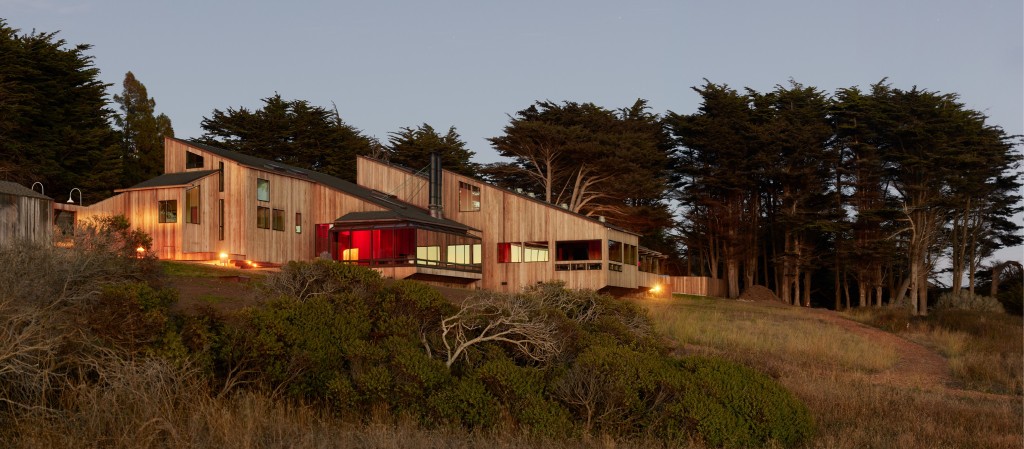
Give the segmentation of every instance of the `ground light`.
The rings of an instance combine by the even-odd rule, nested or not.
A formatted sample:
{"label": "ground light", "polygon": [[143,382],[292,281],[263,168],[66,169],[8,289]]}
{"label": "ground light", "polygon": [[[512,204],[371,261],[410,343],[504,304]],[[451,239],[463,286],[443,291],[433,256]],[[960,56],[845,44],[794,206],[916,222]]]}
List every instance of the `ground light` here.
{"label": "ground light", "polygon": [[219,253],[219,258],[223,267],[227,265],[228,258],[228,254],[224,252],[220,252],[222,253]]}

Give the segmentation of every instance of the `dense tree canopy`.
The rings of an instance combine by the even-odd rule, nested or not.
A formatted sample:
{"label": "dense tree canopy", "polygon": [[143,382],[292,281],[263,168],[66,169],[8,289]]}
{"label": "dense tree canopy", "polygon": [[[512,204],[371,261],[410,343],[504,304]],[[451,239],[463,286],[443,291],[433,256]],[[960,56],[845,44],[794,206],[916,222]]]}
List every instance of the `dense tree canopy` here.
{"label": "dense tree canopy", "polygon": [[304,100],[283,100],[279,94],[262,99],[264,106],[260,109],[251,111],[244,107],[221,110],[215,109],[209,118],[204,117],[201,125],[205,132],[199,140],[205,143],[251,155],[321,172],[354,182],[356,177],[355,156],[369,154],[374,150],[376,142],[362,135],[360,131],[344,122],[337,111],[313,105]]}
{"label": "dense tree canopy", "polygon": [[664,120],[676,143],[675,187],[685,212],[683,229],[689,255],[713,276],[724,266],[730,297],[739,294],[739,277],[746,279],[744,289],[755,283],[772,286],[785,301],[809,305],[811,293],[827,278],[834,280],[833,298],[837,307],[843,294],[848,305],[851,287],[857,291],[860,305],[880,304],[887,290],[889,301],[906,302],[918,313],[927,313],[927,287],[936,279],[939,258],[950,257],[954,287],[959,289],[964,272],[972,277],[981,260],[997,248],[1020,243],[1019,226],[1010,219],[1020,209],[1017,137],[1008,136],[999,128],[985,124],[985,116],[958,103],[957,96],[919,89],[899,90],[882,81],[865,94],[856,88],[839,89],[832,97],[793,81],[766,94],[747,89],[745,93],[709,82],[696,90],[704,101],[695,114],[668,114]]}
{"label": "dense tree canopy", "polygon": [[466,148],[466,143],[462,140],[454,127],[450,127],[446,135],[441,135],[432,127],[425,123],[415,128],[403,127],[397,132],[390,133],[386,153],[387,157],[390,162],[402,165],[417,170],[429,166],[431,153],[438,153],[442,159],[442,164],[445,169],[469,176],[479,176],[480,165],[470,161],[475,153]]}
{"label": "dense tree canopy", "polygon": [[112,111],[108,108],[105,89],[109,86],[98,80],[99,71],[93,64],[93,58],[85,53],[92,47],[85,44],[69,47],[66,41],[57,38],[55,33],[41,33],[21,34],[0,18],[0,178],[27,185],[41,181],[47,195],[61,200],[74,188],[80,188],[85,203],[95,202],[110,195],[113,189],[120,186],[121,166],[116,134],[110,125]]}

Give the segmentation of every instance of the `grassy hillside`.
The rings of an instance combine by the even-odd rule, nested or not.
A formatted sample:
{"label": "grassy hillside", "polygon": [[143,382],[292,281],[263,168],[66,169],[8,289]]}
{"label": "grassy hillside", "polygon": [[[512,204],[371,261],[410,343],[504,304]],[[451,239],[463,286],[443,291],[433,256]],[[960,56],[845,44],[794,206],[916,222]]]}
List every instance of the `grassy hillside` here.
{"label": "grassy hillside", "polygon": [[[643,300],[659,332],[671,339],[680,354],[717,354],[749,365],[772,375],[807,404],[818,425],[818,433],[808,447],[852,448],[1020,448],[1024,439],[1022,401],[1020,394],[998,395],[963,389],[967,386],[958,374],[965,353],[991,362],[986,365],[974,362],[975,378],[1020,378],[1020,344],[1024,331],[1019,320],[1006,315],[973,315],[970,326],[948,316],[916,321],[905,316],[898,326],[888,326],[918,341],[931,342],[937,349],[953,335],[953,360],[953,370],[947,358],[889,332],[863,326],[835,312],[795,308],[769,303],[677,297],[671,300]],[[984,338],[971,338],[966,330],[951,330],[951,321],[963,328],[987,322]],[[865,321],[883,324],[890,321],[870,319],[872,313],[862,312],[856,315]]]}

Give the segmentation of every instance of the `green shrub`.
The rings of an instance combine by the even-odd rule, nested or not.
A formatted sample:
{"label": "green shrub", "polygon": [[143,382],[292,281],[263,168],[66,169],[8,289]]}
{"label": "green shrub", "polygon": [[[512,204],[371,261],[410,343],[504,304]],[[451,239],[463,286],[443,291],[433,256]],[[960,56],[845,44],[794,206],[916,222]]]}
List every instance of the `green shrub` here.
{"label": "green shrub", "polygon": [[496,398],[518,425],[538,435],[549,436],[567,436],[575,433],[575,427],[572,421],[572,417],[568,410],[560,404],[547,398],[545,394],[546,384],[544,373],[539,368],[518,366],[508,357],[494,357],[476,370],[473,374],[485,387],[490,394]]}
{"label": "green shrub", "polygon": [[163,343],[175,345],[174,338],[168,339],[168,335],[173,336],[174,327],[169,315],[169,308],[177,299],[177,291],[170,289],[155,289],[143,282],[127,282],[104,285],[96,299],[85,306],[81,317],[94,334],[116,347],[125,349],[130,352],[153,351]]}
{"label": "green shrub", "polygon": [[460,425],[472,429],[486,429],[492,427],[498,419],[500,410],[498,402],[495,397],[491,395],[480,381],[471,377],[464,377],[445,389],[437,392],[430,397],[428,401],[433,421],[437,423],[451,425]]}
{"label": "green shrub", "polygon": [[998,300],[992,297],[971,293],[965,290],[942,293],[939,296],[934,306],[934,310],[959,310],[983,312],[987,312],[1004,313],[1004,309]]}
{"label": "green shrub", "polygon": [[692,374],[690,386],[683,398],[684,410],[689,410],[697,424],[697,429],[708,444],[716,446],[762,446],[773,442],[786,447],[791,447],[809,438],[813,433],[814,425],[808,409],[790,393],[770,378],[750,368],[721,359],[708,357],[691,357],[678,362],[678,367]]}

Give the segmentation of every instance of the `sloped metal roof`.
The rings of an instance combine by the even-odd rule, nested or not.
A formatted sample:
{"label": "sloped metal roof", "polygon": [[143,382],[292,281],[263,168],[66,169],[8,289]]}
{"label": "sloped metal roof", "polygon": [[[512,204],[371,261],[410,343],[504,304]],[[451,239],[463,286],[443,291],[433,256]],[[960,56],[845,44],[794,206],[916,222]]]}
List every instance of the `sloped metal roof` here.
{"label": "sloped metal roof", "polygon": [[5,181],[0,181],[0,193],[48,200],[52,201],[52,198],[50,198],[33,190],[23,186],[17,183]]}
{"label": "sloped metal roof", "polygon": [[218,172],[218,170],[203,170],[199,171],[193,171],[164,174],[124,189],[117,189],[117,191],[135,190],[142,189],[165,187],[181,186],[186,185],[204,177]]}

